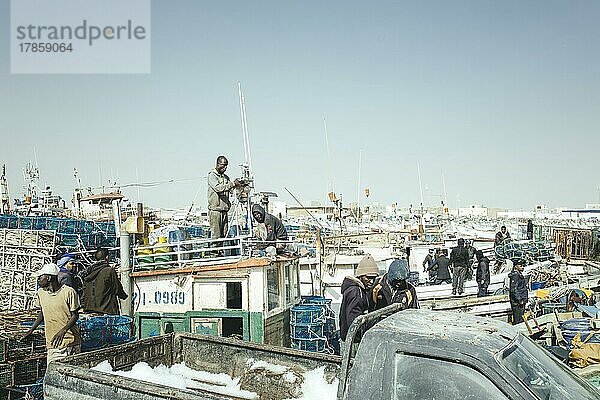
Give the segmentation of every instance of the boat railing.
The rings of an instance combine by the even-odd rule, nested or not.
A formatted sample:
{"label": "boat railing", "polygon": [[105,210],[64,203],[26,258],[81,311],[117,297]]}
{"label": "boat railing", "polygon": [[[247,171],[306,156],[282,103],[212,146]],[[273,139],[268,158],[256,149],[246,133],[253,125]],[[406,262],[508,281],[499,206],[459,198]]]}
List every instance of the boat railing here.
{"label": "boat railing", "polygon": [[246,253],[246,242],[247,236],[237,236],[239,237],[212,239],[206,239],[200,238],[169,243],[158,243],[154,245],[135,246],[133,249],[133,259],[134,271],[161,269],[183,268],[187,266],[200,264],[204,265],[233,263],[242,259]]}

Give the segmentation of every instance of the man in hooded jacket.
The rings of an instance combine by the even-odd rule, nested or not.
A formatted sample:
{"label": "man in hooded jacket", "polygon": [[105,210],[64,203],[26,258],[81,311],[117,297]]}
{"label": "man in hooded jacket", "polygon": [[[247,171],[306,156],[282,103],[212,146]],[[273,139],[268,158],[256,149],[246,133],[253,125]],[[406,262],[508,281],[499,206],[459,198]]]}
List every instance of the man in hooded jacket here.
{"label": "man in hooded jacket", "polygon": [[[280,219],[271,214],[267,213],[263,207],[259,204],[254,204],[252,207],[252,215],[257,222],[264,225],[266,231],[260,239],[266,242],[287,241],[288,237],[286,230]],[[278,253],[284,250],[286,243],[274,243]]]}
{"label": "man in hooded jacket", "polygon": [[490,273],[489,266],[490,262],[488,258],[484,256],[482,250],[477,250],[476,256],[478,263],[476,273],[476,279],[478,286],[478,297],[483,297],[487,296],[487,292],[490,281]]}
{"label": "man in hooded jacket", "polygon": [[436,269],[437,273],[436,278],[434,285],[447,284],[452,283],[451,276],[449,268],[450,261],[447,255],[447,250],[443,248],[439,253],[433,264],[429,268]]}
{"label": "man in hooded jacket", "polygon": [[96,250],[95,257],[97,261],[87,271],[83,279],[83,308],[85,312],[92,312],[113,315],[119,315],[119,303],[118,299],[126,299],[128,296],[124,291],[121,283],[114,268],[108,263],[108,251],[104,248],[100,248]]}
{"label": "man in hooded jacket", "polygon": [[416,289],[411,283],[407,281],[409,273],[407,260],[401,259],[395,259],[388,268],[388,272],[381,277],[376,279],[372,292],[372,307],[374,311],[385,307],[391,304],[396,303],[403,304],[405,308],[419,308]]}
{"label": "man in hooded jacket", "polygon": [[379,274],[378,267],[372,256],[366,255],[359,263],[354,275],[345,277],[341,287],[342,299],[339,316],[340,338],[345,341],[350,326],[357,317],[369,311],[369,293],[375,279]]}

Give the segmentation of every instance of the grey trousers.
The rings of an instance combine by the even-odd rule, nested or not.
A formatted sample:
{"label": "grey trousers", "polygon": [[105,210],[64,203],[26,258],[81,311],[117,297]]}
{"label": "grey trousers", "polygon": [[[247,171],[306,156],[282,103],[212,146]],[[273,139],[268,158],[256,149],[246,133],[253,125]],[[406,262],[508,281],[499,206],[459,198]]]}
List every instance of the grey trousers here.
{"label": "grey trousers", "polygon": [[458,294],[462,294],[464,290],[464,284],[466,273],[467,268],[462,266],[458,266],[453,268],[452,293],[458,292]]}
{"label": "grey trousers", "polygon": [[226,211],[217,211],[209,210],[209,221],[211,233],[211,239],[223,238],[226,237],[228,230],[228,222],[227,218],[228,212]]}

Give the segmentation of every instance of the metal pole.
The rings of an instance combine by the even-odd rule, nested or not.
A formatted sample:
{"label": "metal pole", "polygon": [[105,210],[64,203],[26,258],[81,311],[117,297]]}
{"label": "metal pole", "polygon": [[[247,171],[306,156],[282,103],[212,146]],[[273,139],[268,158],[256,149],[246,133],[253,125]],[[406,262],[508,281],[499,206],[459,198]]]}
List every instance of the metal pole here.
{"label": "metal pole", "polygon": [[120,255],[121,265],[119,269],[121,282],[124,290],[128,297],[124,300],[121,300],[121,311],[122,315],[133,317],[132,299],[133,295],[131,279],[129,275],[131,270],[130,259],[130,235],[124,230],[122,230],[120,236]]}

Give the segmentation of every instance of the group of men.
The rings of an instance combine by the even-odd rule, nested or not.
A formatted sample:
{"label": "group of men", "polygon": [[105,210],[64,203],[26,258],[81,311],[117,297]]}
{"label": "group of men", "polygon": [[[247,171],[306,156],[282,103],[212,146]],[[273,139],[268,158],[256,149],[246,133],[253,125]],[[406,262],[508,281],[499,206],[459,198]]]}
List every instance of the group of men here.
{"label": "group of men", "polygon": [[384,275],[380,276],[377,264],[371,255],[366,255],[359,263],[353,276],[346,276],[341,285],[342,301],[339,314],[340,339],[346,341],[348,330],[353,321],[359,316],[382,308],[393,303],[403,304],[405,308],[419,308],[417,294],[413,285],[408,281],[409,273],[408,262],[404,259],[397,259],[393,261]]}
{"label": "group of men", "polygon": [[[208,193],[207,191],[209,223],[211,232],[211,239],[227,238],[228,230],[228,212],[231,207],[230,194],[233,189],[243,190],[249,183],[246,179],[239,178],[232,181],[225,173],[228,166],[228,161],[226,157],[222,155],[216,159],[216,167],[208,173]],[[256,236],[266,244],[272,243],[278,253],[283,252],[288,236],[286,230],[280,219],[271,214],[267,213],[264,207],[259,204],[253,204],[251,210],[252,216],[257,223]]]}
{"label": "group of men", "polygon": [[464,291],[464,282],[473,278],[473,272],[472,268],[474,256],[476,258],[477,264],[475,278],[478,285],[478,297],[487,296],[487,291],[490,281],[489,259],[485,256],[481,250],[477,250],[471,245],[471,241],[460,238],[457,242],[457,246],[453,248],[448,259],[447,249],[439,249],[436,254],[435,249],[430,249],[422,264],[424,272],[429,272],[429,283],[435,285],[452,283],[452,295],[462,295]]}
{"label": "group of men", "polygon": [[22,340],[30,336],[43,321],[45,334],[47,351],[47,362],[80,352],[82,339],[81,334],[76,324],[81,310],[85,312],[115,315],[119,314],[119,299],[125,299],[129,296],[125,293],[115,270],[109,263],[109,254],[107,249],[101,248],[96,250],[94,255],[95,261],[90,267],[82,271],[78,271],[79,267],[75,256],[71,254],[65,254],[58,259],[56,263],[45,264],[37,273],[37,290],[34,306],[39,309],[36,320],[24,336]]}

